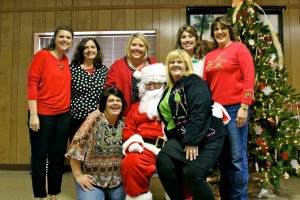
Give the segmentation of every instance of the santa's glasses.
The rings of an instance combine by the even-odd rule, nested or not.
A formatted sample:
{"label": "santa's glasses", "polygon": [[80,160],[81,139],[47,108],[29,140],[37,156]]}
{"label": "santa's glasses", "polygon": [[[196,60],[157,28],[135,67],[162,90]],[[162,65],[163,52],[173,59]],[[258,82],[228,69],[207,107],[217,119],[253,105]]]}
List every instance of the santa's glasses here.
{"label": "santa's glasses", "polygon": [[150,82],[146,84],[145,85],[145,89],[148,90],[154,89],[158,89],[162,87],[163,83],[157,82]]}

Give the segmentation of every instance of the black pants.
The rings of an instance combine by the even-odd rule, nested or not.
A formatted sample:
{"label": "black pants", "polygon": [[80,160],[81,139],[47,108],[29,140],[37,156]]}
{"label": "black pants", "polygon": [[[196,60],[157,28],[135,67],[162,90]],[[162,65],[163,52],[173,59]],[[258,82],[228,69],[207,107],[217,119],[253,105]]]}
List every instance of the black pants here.
{"label": "black pants", "polygon": [[69,135],[68,138],[69,136],[69,142],[71,143],[72,140],[75,134],[80,127],[81,125],[85,120],[86,119],[75,119],[71,117],[71,123]]}
{"label": "black pants", "polygon": [[51,195],[56,195],[61,192],[61,188],[62,178],[64,170],[64,155],[66,151],[67,144],[70,125],[70,117],[69,112],[57,115],[39,115],[40,125],[40,129],[38,132],[34,132],[29,128],[31,148],[32,185],[35,198],[42,198],[47,196],[46,187],[46,176],[45,169],[47,157],[49,162],[47,179],[48,181],[48,193]]}
{"label": "black pants", "polygon": [[219,155],[223,145],[224,141],[224,137],[221,137],[216,140],[208,143],[199,148],[200,163],[205,167],[199,167],[187,163],[170,156],[164,152],[160,152],[157,157],[157,171],[161,182],[165,190],[169,196],[171,200],[185,200],[185,196],[183,186],[184,184],[187,188],[190,195],[191,194],[194,200],[215,200],[214,195],[212,190],[206,180],[209,174],[210,169],[212,168]]}

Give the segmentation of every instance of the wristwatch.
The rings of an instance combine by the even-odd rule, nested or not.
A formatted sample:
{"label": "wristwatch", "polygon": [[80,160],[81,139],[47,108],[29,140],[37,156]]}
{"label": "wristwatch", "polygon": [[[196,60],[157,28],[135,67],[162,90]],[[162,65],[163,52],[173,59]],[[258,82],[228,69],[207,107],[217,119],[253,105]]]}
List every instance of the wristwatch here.
{"label": "wristwatch", "polygon": [[241,106],[240,108],[245,111],[249,110],[248,109],[248,107],[247,106],[243,107],[245,106]]}

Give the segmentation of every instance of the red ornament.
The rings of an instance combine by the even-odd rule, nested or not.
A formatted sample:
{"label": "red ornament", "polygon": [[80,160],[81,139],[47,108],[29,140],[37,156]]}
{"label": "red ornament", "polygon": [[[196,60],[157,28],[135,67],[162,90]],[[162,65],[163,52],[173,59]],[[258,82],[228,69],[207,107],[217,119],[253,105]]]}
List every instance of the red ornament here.
{"label": "red ornament", "polygon": [[248,24],[252,25],[253,23],[253,19],[250,18],[247,20]]}
{"label": "red ornament", "polygon": [[285,151],[283,151],[281,155],[283,160],[286,161],[288,160],[289,156],[287,152]]}
{"label": "red ornament", "polygon": [[277,125],[276,124],[276,123],[272,118],[270,121],[270,125],[273,126]]}
{"label": "red ornament", "polygon": [[260,146],[264,146],[264,140],[261,138],[257,138],[256,141],[256,145]]}
{"label": "red ornament", "polygon": [[259,89],[262,90],[266,87],[265,83],[259,83],[258,86]]}
{"label": "red ornament", "polygon": [[263,148],[265,149],[262,150],[262,154],[267,154],[268,153],[268,149],[269,149],[267,146]]}
{"label": "red ornament", "polygon": [[266,162],[266,167],[269,168],[271,167],[271,163],[270,162]]}
{"label": "red ornament", "polygon": [[242,16],[247,16],[248,15],[248,11],[245,9],[241,11]]}
{"label": "red ornament", "polygon": [[272,37],[268,35],[266,35],[265,37],[264,35],[264,40],[267,42],[271,42],[272,41]]}

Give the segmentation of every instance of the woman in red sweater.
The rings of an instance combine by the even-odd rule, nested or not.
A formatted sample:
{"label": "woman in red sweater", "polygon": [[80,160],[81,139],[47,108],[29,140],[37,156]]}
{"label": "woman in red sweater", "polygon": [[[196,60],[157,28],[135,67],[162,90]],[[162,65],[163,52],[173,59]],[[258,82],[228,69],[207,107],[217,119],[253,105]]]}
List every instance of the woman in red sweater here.
{"label": "woman in red sweater", "polygon": [[[70,107],[71,87],[71,76],[68,59],[65,54],[71,47],[74,34],[72,28],[62,25],[57,27],[51,40],[49,45],[44,49],[35,54],[30,65],[27,77],[28,103],[29,106],[28,119],[31,147],[32,186],[35,198],[47,199],[47,192],[51,200],[55,200],[57,194],[61,193],[61,187],[62,177],[64,170],[64,155],[66,150],[70,123],[70,116],[69,111]],[[47,156],[49,161],[47,177],[48,189],[46,191],[46,164]]]}
{"label": "woman in red sweater", "polygon": [[220,169],[221,175],[219,187],[221,198],[223,200],[231,199],[248,200],[247,186],[249,177],[248,172],[247,145],[248,123],[249,115],[250,111],[249,107],[252,102],[255,78],[253,59],[250,52],[244,44],[238,41],[234,27],[229,18],[221,16],[216,18],[212,23],[211,28],[211,36],[214,40],[216,47],[213,51],[209,52],[206,56],[204,64],[204,73],[203,77],[207,82],[212,92],[212,97],[214,101],[222,104],[230,115],[231,119],[226,126],[227,134],[222,153],[220,157]]}
{"label": "woman in red sweater", "polygon": [[132,104],[138,101],[139,99],[137,83],[140,82],[133,76],[133,72],[146,65],[152,64],[158,62],[153,58],[149,56],[150,52],[149,42],[146,36],[142,33],[135,33],[130,35],[127,41],[126,48],[126,56],[114,62],[110,68],[108,74],[105,88],[110,87],[116,87],[121,90],[124,96],[126,103],[126,107],[122,115],[126,116]]}

